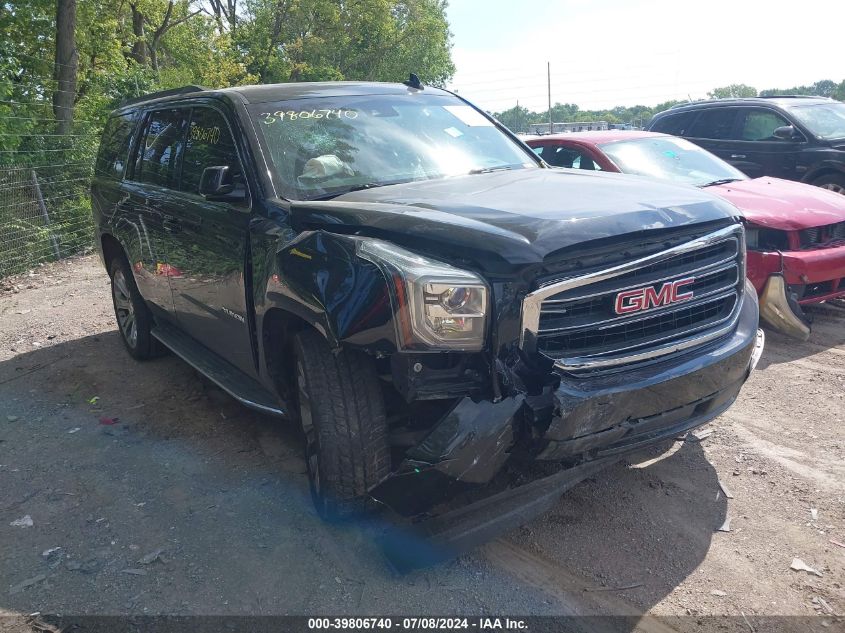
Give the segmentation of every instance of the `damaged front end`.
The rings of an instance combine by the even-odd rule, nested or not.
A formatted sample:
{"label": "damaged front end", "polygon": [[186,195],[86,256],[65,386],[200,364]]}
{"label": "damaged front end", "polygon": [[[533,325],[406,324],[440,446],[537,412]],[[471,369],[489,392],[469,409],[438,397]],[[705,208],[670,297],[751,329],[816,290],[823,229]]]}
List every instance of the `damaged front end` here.
{"label": "damaged front end", "polygon": [[773,328],[797,340],[807,340],[811,332],[811,318],[804,312],[807,306],[842,299],[845,295],[845,221],[832,225],[807,229],[781,230],[753,226],[749,228],[748,276],[759,294],[761,318]]}
{"label": "damaged front end", "polygon": [[[742,230],[731,226],[615,267],[550,282],[524,295],[518,329],[512,330],[500,314],[499,332],[512,332],[519,338],[502,345],[486,379],[496,387],[456,399],[446,412],[405,451],[394,473],[369,491],[372,496],[401,514],[420,517],[457,494],[499,481],[503,472],[542,471],[545,476],[532,482],[530,476],[511,476],[502,490],[490,489],[492,495],[416,526],[438,541],[445,552],[473,541],[470,535],[486,539],[497,526],[503,530],[544,510],[564,490],[629,453],[675,437],[716,417],[731,405],[760,355],[763,339],[758,336],[758,306],[754,289],[745,281]],[[619,295],[629,296],[632,288],[644,289],[643,296],[656,295],[667,279],[690,279],[690,258],[699,263],[692,281],[684,285],[692,296],[620,315],[617,311]],[[394,370],[416,361],[393,362]],[[558,352],[565,344],[570,355]]]}

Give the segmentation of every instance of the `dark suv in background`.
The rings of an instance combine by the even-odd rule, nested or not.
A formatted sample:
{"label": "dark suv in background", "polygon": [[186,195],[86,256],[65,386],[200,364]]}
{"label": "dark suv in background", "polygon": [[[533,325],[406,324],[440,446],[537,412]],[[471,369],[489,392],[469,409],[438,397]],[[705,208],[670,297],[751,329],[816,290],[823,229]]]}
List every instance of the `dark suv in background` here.
{"label": "dark suv in background", "polygon": [[796,96],[711,100],[679,105],[654,116],[647,130],[684,137],[722,158],[752,178],[769,176],[809,183],[845,194],[845,104],[828,98]]}

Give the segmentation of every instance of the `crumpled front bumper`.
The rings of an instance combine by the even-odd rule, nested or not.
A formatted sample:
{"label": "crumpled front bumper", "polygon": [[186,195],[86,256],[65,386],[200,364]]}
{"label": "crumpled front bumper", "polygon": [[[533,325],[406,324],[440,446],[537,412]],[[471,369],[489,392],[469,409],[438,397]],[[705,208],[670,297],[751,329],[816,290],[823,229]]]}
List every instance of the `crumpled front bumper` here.
{"label": "crumpled front bumper", "polygon": [[769,278],[760,297],[760,308],[761,318],[777,330],[799,340],[805,341],[809,339],[811,329],[803,315],[803,312],[795,299],[790,297],[790,293],[783,274],[773,274]]}
{"label": "crumpled front bumper", "polygon": [[[810,326],[802,311],[803,306],[845,297],[845,245],[799,251],[769,252],[749,251],[747,257],[747,274],[760,296],[761,317],[774,328],[788,335],[806,341],[810,334]],[[800,297],[793,297],[790,286],[816,287],[816,291]]]}
{"label": "crumpled front bumper", "polygon": [[732,404],[760,354],[762,341],[757,334],[759,315],[756,295],[748,287],[735,330],[729,336],[681,355],[650,365],[606,375],[579,377],[561,375],[560,385],[551,395],[554,413],[546,429],[538,429],[531,407],[535,398],[520,395],[495,403],[464,398],[420,444],[407,452],[405,460],[393,474],[370,491],[371,496],[405,515],[421,514],[469,484],[487,484],[528,441],[534,459],[572,465],[597,460],[609,463],[624,454],[658,442],[710,421]]}

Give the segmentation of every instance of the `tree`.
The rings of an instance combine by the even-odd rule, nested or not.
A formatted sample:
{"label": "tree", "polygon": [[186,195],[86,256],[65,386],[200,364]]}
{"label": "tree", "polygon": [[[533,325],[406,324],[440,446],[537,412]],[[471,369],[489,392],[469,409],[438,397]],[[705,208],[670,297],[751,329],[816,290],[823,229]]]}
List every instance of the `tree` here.
{"label": "tree", "polygon": [[56,128],[57,133],[63,135],[69,133],[72,124],[76,91],[78,63],[78,55],[75,36],[76,24],[76,0],[56,0],[56,29],[54,78],[56,82],[56,87],[53,94],[53,105],[54,115],[57,123]]}
{"label": "tree", "polygon": [[427,84],[442,85],[455,73],[451,57],[451,37],[445,15],[446,1],[440,0],[247,0],[234,41],[237,49],[250,52],[252,60],[249,69],[265,83],[291,81],[344,79],[351,80],[402,81],[413,71]]}
{"label": "tree", "polygon": [[743,84],[732,84],[727,86],[713,89],[711,92],[708,92],[708,96],[715,99],[726,98],[737,98],[754,97],[758,96],[758,92],[756,88]]}
{"label": "tree", "polygon": [[516,133],[523,133],[528,132],[532,117],[532,113],[527,108],[517,105],[510,109],[494,115],[505,127]]}

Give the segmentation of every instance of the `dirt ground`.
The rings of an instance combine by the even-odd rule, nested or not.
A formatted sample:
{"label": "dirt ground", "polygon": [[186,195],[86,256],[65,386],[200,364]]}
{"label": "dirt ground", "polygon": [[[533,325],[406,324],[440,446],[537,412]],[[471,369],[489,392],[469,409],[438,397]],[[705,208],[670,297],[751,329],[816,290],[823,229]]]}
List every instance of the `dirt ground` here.
{"label": "dirt ground", "polygon": [[[766,615],[817,616],[808,630],[842,630],[845,598],[845,315],[830,307],[817,312],[812,340],[801,344],[768,332],[765,355],[732,410],[702,429],[713,433],[699,441],[677,441],[667,453],[616,466],[575,487],[548,514],[457,560],[403,576],[390,573],[372,539],[379,525],[330,526],[320,522],[310,504],[298,436],[284,423],[241,407],[173,355],[138,364],[123,351],[114,323],[106,276],[94,256],[40,268],[25,276],[0,282],[0,614],[55,613],[98,614],[644,614],[640,630],[681,630],[652,616],[687,616],[687,625],[711,615],[736,616],[718,622],[717,631],[777,630]],[[796,557],[816,572],[790,570]],[[730,518],[730,532],[717,531]]]}

